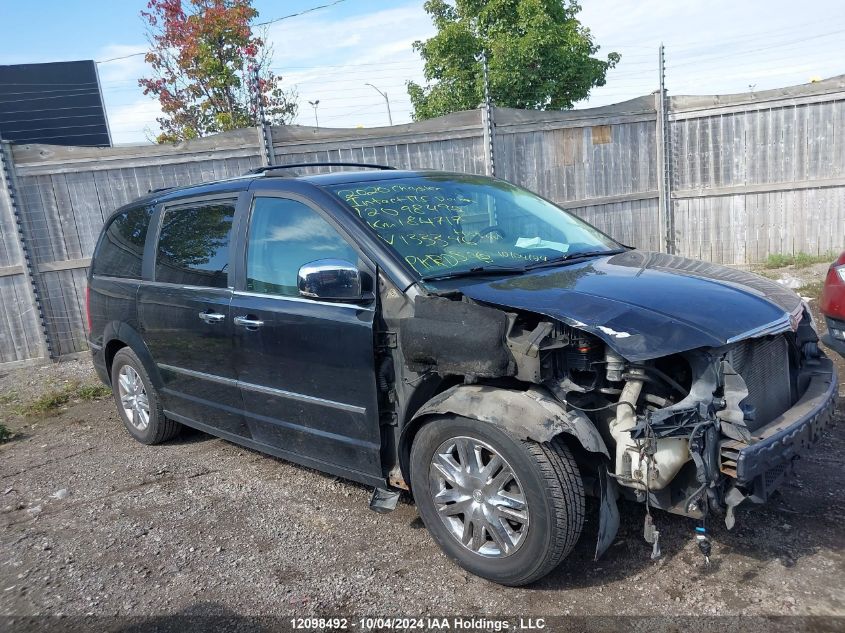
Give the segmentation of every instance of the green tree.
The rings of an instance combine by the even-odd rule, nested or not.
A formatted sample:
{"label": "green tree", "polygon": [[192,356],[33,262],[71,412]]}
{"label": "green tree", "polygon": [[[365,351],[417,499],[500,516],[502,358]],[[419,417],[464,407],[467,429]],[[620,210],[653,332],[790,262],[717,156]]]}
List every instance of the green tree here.
{"label": "green tree", "polygon": [[148,25],[148,38],[151,48],[145,58],[152,70],[152,77],[138,79],[145,94],[157,97],[165,115],[157,120],[163,132],[156,138],[159,143],[186,140],[228,130],[254,126],[258,123],[256,101],[251,87],[253,68],[259,67],[259,89],[268,120],[276,125],[290,122],[297,113],[296,94],[281,87],[281,78],[267,68],[271,53],[262,39],[253,35],[250,23],[259,15],[248,0],[150,0],[141,15]]}
{"label": "green tree", "polygon": [[588,96],[593,87],[604,85],[607,71],[615,66],[621,57],[615,52],[602,59],[595,56],[599,49],[590,32],[576,19],[581,6],[572,0],[428,0],[424,8],[431,16],[438,32],[433,38],[413,44],[425,62],[424,74],[429,85],[423,86],[408,81],[408,90],[414,109],[414,119],[426,119],[457,111],[477,108],[483,97],[483,76],[479,56],[484,50],[488,60],[491,99],[496,106],[544,110],[567,109]]}

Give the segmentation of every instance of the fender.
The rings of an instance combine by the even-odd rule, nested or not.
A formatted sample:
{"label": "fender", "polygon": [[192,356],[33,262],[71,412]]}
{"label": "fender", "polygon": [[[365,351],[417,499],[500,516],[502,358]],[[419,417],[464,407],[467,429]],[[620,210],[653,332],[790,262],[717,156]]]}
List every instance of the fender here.
{"label": "fender", "polygon": [[419,409],[403,430],[403,441],[410,430],[419,427],[419,422],[424,417],[449,413],[497,425],[524,439],[530,439],[541,443],[547,442],[560,433],[572,434],[587,451],[602,454],[609,459],[609,452],[599,432],[583,413],[576,411],[568,411],[544,389],[535,387],[522,391],[479,385],[457,385],[434,397]]}
{"label": "fender", "polygon": [[103,340],[103,350],[107,349],[109,344],[113,341],[117,340],[125,344],[133,350],[140,360],[151,380],[156,388],[160,388],[164,385],[160,372],[140,334],[131,326],[125,322],[113,321],[108,323],[104,329]]}

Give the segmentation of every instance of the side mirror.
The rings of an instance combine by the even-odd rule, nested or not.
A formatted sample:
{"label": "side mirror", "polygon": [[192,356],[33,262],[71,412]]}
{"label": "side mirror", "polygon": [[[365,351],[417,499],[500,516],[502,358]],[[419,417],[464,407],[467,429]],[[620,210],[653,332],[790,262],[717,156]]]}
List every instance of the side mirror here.
{"label": "side mirror", "polygon": [[298,271],[297,285],[300,295],[304,297],[329,301],[356,301],[362,299],[362,285],[361,274],[356,265],[344,260],[332,259],[321,259],[304,264]]}

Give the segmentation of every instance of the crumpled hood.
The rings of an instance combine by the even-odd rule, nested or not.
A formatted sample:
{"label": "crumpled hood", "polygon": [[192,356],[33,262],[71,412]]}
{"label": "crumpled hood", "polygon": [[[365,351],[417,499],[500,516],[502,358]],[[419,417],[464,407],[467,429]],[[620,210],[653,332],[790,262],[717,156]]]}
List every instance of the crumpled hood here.
{"label": "crumpled hood", "polygon": [[702,347],[718,347],[740,339],[795,327],[803,309],[800,298],[793,292],[776,283],[753,274],[717,265],[665,254],[633,250],[612,256],[593,259],[494,280],[473,278],[430,284],[439,289],[459,290],[472,299],[501,307],[540,313],[598,336],[629,361],[639,361]]}

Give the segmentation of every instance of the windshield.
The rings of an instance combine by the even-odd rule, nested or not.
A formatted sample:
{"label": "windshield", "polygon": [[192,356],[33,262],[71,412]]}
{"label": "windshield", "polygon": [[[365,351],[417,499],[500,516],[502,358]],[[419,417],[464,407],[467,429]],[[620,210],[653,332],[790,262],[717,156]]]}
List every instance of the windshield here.
{"label": "windshield", "polygon": [[483,269],[519,268],[577,254],[609,251],[620,248],[619,244],[588,224],[528,191],[502,181],[478,176],[431,175],[349,184],[330,185],[325,188],[353,209],[373,232],[396,251],[423,279]]}

